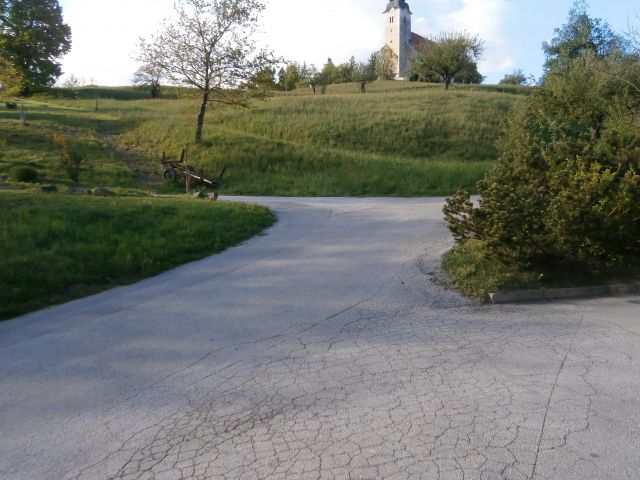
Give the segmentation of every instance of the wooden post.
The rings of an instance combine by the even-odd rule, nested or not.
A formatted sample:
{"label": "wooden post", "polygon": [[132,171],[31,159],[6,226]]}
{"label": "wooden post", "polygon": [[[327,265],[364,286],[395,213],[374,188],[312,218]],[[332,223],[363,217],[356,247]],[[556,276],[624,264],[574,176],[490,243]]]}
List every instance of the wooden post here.
{"label": "wooden post", "polygon": [[188,196],[190,193],[190,184],[191,178],[189,174],[188,175],[189,170],[187,158],[187,149],[183,150],[184,158],[185,170],[186,168],[185,177],[185,182],[186,192]]}

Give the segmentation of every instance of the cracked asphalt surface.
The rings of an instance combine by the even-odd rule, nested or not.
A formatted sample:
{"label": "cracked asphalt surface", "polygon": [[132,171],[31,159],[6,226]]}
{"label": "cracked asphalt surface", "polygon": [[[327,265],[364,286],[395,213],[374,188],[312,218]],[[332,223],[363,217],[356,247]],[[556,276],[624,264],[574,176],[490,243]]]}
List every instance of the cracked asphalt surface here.
{"label": "cracked asphalt surface", "polygon": [[500,306],[477,305],[432,283],[428,277],[452,242],[441,219],[442,199],[266,199],[254,200],[271,206],[281,220],[265,234],[216,256],[184,266],[151,279],[0,324],[0,478],[5,479],[435,479],[640,479],[640,296]]}

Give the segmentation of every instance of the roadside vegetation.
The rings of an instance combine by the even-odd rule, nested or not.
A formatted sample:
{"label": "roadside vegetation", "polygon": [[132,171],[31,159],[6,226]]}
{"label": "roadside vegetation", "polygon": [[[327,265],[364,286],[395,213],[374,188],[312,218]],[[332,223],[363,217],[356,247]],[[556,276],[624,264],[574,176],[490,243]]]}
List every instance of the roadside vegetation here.
{"label": "roadside vegetation", "polygon": [[3,265],[0,271],[0,320],[148,277],[179,265],[217,252],[257,234],[274,222],[274,217],[263,207],[241,204],[195,201],[189,198],[156,198],[148,196],[114,197],[97,197],[84,195],[34,194],[28,191],[0,191],[0,249],[3,253]]}
{"label": "roadside vegetation", "polygon": [[640,277],[640,44],[628,41],[612,32],[603,21],[588,17],[584,2],[576,2],[570,13],[568,23],[558,30],[552,42],[544,47],[547,57],[545,77],[540,87],[519,101],[510,112],[505,131],[499,143],[500,162],[478,185],[479,206],[473,205],[468,192],[460,191],[448,199],[444,211],[449,227],[458,244],[443,263],[455,286],[480,298],[492,289],[612,282]]}

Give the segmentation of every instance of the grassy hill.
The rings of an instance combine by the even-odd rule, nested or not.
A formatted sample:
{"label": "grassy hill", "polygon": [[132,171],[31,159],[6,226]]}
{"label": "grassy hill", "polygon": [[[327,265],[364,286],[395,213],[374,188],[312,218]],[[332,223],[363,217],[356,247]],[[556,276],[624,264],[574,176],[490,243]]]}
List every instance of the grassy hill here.
{"label": "grassy hill", "polygon": [[169,91],[170,98],[150,100],[134,89],[88,88],[56,91],[51,95],[30,99],[25,105],[28,125],[23,127],[18,120],[20,109],[0,111],[0,175],[11,179],[11,170],[18,164],[37,169],[41,183],[71,183],[61,164],[61,151],[51,140],[52,135],[64,135],[70,145],[80,156],[80,183],[89,186],[134,186],[166,190],[160,178],[159,159],[164,151],[175,157],[186,146],[190,164],[209,175],[215,175],[224,165],[228,166],[225,193],[281,195],[444,195],[462,187],[470,189],[496,159],[495,144],[507,111],[524,90],[485,86],[457,87],[445,93],[439,85],[396,82],[376,82],[368,88],[368,93],[360,94],[356,84],[330,85],[325,95],[313,95],[308,88],[276,95],[266,102],[256,102],[248,111],[214,106],[207,112],[203,145],[192,145],[198,101],[175,89]]}

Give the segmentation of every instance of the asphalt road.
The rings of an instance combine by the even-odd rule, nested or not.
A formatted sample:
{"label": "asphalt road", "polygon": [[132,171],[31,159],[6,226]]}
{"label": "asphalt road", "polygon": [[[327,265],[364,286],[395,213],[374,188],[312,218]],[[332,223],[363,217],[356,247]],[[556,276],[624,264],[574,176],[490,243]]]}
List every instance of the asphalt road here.
{"label": "asphalt road", "polygon": [[501,306],[480,306],[432,283],[429,278],[451,241],[441,219],[442,199],[271,199],[255,199],[272,207],[280,221],[265,234],[221,254],[147,280],[0,324],[0,478],[5,479],[378,479],[639,479],[640,471],[640,296]]}

